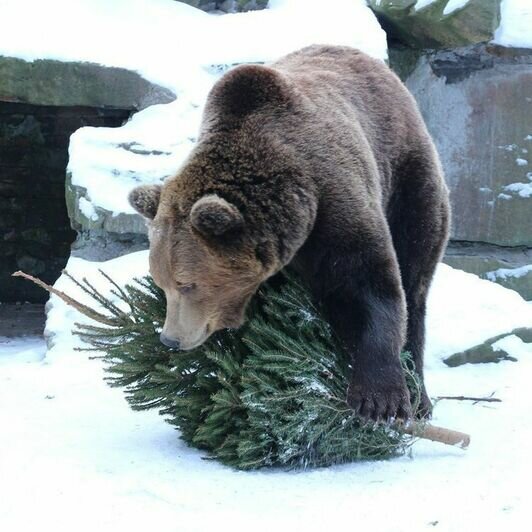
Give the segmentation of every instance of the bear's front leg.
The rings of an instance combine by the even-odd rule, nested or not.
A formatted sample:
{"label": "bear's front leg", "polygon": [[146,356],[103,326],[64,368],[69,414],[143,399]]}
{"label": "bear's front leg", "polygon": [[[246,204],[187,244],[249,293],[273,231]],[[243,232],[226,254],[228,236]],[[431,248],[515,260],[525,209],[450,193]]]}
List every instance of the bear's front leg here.
{"label": "bear's front leg", "polygon": [[407,419],[411,417],[410,399],[399,357],[404,344],[407,320],[405,299],[395,254],[384,251],[383,256],[371,255],[362,252],[338,256],[333,253],[321,263],[320,272],[322,280],[318,296],[334,331],[351,356],[351,374],[347,398],[348,404],[362,417],[369,420]]}

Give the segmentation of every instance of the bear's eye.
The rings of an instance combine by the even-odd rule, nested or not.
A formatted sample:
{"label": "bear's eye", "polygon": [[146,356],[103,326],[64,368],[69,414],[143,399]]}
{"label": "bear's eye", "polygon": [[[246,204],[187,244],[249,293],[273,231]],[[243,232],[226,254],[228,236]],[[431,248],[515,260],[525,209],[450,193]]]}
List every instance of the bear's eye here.
{"label": "bear's eye", "polygon": [[192,284],[183,285],[179,285],[177,288],[180,294],[184,295],[188,294],[193,291],[196,287],[196,284],[194,283],[190,283]]}

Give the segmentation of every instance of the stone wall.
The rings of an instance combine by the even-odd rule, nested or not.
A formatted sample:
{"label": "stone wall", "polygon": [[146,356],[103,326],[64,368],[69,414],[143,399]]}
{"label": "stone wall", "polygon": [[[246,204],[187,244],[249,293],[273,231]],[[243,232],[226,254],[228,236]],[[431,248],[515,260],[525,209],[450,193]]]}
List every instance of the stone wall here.
{"label": "stone wall", "polygon": [[494,46],[479,45],[471,47],[431,53],[423,56],[407,81],[407,85],[416,98],[441,155],[453,205],[453,240],[490,243],[500,246],[532,246],[532,233],[530,225],[531,201],[526,194],[520,195],[521,187],[512,185],[516,183],[529,184],[532,168],[532,99],[532,50],[509,50]]}
{"label": "stone wall", "polygon": [[0,279],[1,301],[24,301],[39,302],[47,299],[47,293],[29,283],[10,277],[11,273],[20,269],[37,276],[50,284],[56,280],[70,255],[70,247],[76,236],[70,225],[65,202],[65,171],[68,161],[69,136],[78,128],[86,125],[111,127],[121,125],[130,115],[130,110],[71,106],[50,106],[16,103],[0,102],[0,257]]}

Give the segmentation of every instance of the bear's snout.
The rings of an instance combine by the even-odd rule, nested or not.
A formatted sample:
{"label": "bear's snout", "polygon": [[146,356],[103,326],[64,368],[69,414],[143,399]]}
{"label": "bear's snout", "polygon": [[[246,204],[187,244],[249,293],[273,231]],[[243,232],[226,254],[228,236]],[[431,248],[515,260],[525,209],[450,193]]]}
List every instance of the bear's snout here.
{"label": "bear's snout", "polygon": [[177,340],[172,339],[164,335],[164,333],[160,333],[160,340],[162,344],[170,348],[177,349],[181,348],[180,347],[180,342]]}

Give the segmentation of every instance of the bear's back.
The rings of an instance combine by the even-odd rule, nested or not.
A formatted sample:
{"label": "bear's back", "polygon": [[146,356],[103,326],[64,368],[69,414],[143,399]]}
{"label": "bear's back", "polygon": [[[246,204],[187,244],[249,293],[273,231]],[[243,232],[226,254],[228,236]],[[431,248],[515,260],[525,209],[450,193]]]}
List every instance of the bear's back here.
{"label": "bear's back", "polygon": [[241,65],[229,71],[215,84],[208,98],[196,153],[202,152],[218,166],[224,161],[227,177],[237,189],[254,175],[287,174],[289,167],[316,185],[326,196],[341,189],[347,203],[363,194],[370,194],[377,202],[381,196],[386,204],[394,190],[399,168],[413,157],[413,151],[433,145],[413,98],[397,76],[383,63],[353,48],[337,46],[313,45],[288,55],[270,65]]}
{"label": "bear's back", "polygon": [[329,136],[328,145],[334,144],[333,135],[339,143],[346,138],[354,138],[354,149],[366,152],[360,147],[367,143],[378,167],[383,189],[390,189],[395,171],[410,154],[412,147],[431,144],[430,137],[414,99],[400,80],[385,63],[353,48],[341,46],[314,45],[302,49],[286,56],[270,66],[286,78],[295,91],[302,96],[307,131],[314,129],[316,133],[315,138]]}
{"label": "bear's back", "polygon": [[381,61],[353,48],[342,46],[320,45],[312,45],[288,55],[270,66],[290,79],[294,88],[315,104],[317,114],[334,115],[354,113],[374,150],[378,153],[386,152],[386,147],[398,148],[397,143],[406,144],[427,135],[424,123],[413,98],[398,77]]}

